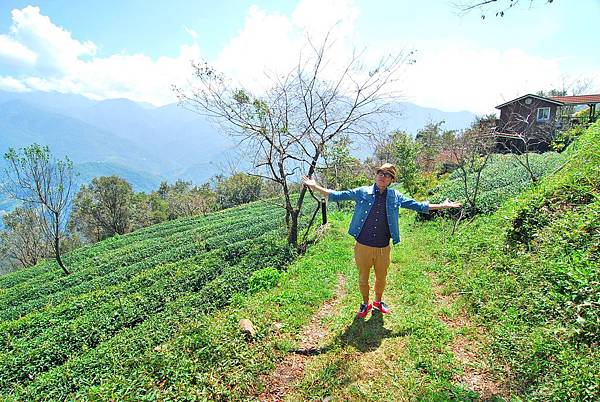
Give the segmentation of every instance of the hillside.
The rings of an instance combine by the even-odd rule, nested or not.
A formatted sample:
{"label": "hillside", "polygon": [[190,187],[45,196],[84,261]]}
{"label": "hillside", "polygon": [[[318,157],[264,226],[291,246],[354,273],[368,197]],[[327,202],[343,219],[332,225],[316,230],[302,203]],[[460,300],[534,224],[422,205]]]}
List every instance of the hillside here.
{"label": "hillside", "polygon": [[[296,255],[286,244],[283,210],[266,201],[190,219],[183,219],[146,228],[124,236],[117,236],[68,254],[64,260],[74,273],[62,276],[55,262],[50,261],[0,277],[0,387],[3,400],[43,399],[58,400],[73,397],[82,398],[96,386],[115,376],[123,367],[120,362],[128,356],[138,356],[177,336],[182,324],[194,317],[211,312],[228,304],[235,293],[245,291],[259,271],[277,275]],[[120,387],[116,379],[112,386]]]}
{"label": "hillside", "polygon": [[[0,277],[0,400],[309,400],[329,398],[333,400],[597,400],[600,396],[600,292],[600,126],[597,122],[561,154],[536,155],[532,160],[542,179],[533,186],[508,156],[496,157],[484,182],[484,213],[462,222],[454,232],[454,220],[419,221],[412,212],[403,212],[400,219],[403,240],[394,250],[385,297],[393,309],[390,316],[373,313],[363,320],[353,318],[360,299],[352,252],[353,241],[346,233],[350,215],[330,208],[330,222],[324,237],[299,258],[284,242],[283,210],[270,202],[260,202],[204,216],[165,223],[113,238],[73,252],[65,260],[75,273],[65,277],[52,260]],[[239,331],[238,320],[251,318],[256,332],[250,340]],[[454,176],[435,190],[440,197],[457,191]]]}

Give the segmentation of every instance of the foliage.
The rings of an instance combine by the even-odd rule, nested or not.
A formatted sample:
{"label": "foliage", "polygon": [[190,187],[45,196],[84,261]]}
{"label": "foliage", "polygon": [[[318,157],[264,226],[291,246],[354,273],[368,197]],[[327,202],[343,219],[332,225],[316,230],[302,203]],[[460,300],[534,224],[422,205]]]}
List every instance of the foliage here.
{"label": "foliage", "polygon": [[[490,352],[500,371],[508,364],[512,385],[519,396],[526,400],[597,400],[600,396],[600,356],[597,345],[600,340],[600,274],[599,267],[600,225],[600,124],[595,124],[577,139],[563,155],[568,158],[562,169],[544,178],[538,186],[526,188],[517,199],[509,200],[494,214],[480,217],[462,231],[445,254],[452,263],[445,278],[463,295],[468,307],[487,328],[491,336]],[[546,154],[539,157],[550,159],[557,156]],[[521,189],[512,186],[515,195]]]}
{"label": "foliage", "polygon": [[574,141],[586,131],[585,125],[577,125],[575,126],[563,131],[560,131],[556,137],[551,144],[551,148],[557,152],[562,152]]}
{"label": "foliage", "polygon": [[411,194],[416,194],[419,188],[418,181],[418,177],[417,156],[423,153],[433,151],[431,150],[425,151],[424,136],[420,130],[421,135],[418,140],[413,139],[411,135],[405,132],[399,131],[395,131],[380,143],[375,151],[376,156],[380,161],[392,163],[397,167],[397,176],[396,181],[402,184],[403,188]]}
{"label": "foliage", "polygon": [[0,256],[4,256],[17,261],[21,267],[25,267],[34,265],[43,258],[51,256],[52,247],[44,233],[40,219],[36,211],[30,208],[17,207],[16,209],[2,216],[5,227],[5,231],[0,231]]}
{"label": "foliage", "polygon": [[453,138],[455,133],[451,130],[443,130],[442,127],[445,122],[443,120],[435,123],[431,122],[425,125],[422,129],[418,131],[415,137],[416,142],[419,146],[417,156],[417,162],[421,170],[427,172],[431,172],[438,169],[437,162],[437,158],[441,151],[445,149],[449,138]]}
{"label": "foliage", "polygon": [[276,286],[281,276],[281,272],[275,268],[271,267],[267,267],[257,271],[252,274],[249,280],[249,284],[248,289],[250,293],[256,293],[259,291],[272,288]]}
{"label": "foliage", "polygon": [[481,176],[489,161],[495,142],[494,131],[491,116],[486,116],[481,118],[477,118],[468,129],[455,135],[454,134],[447,136],[446,145],[450,151],[457,167],[456,172],[462,184],[462,195],[465,202],[465,208],[469,214],[473,214],[478,211],[480,198],[481,184]]}
{"label": "foliage", "polygon": [[221,209],[229,208],[258,200],[261,193],[263,181],[260,177],[253,176],[240,172],[234,174],[230,177],[218,180],[216,187],[216,191],[217,203]]}
{"label": "foliage", "polygon": [[[325,162],[325,166],[317,169],[321,180],[321,184],[328,188],[339,190],[355,188],[368,184],[372,181],[371,174],[366,174],[370,169],[363,164],[356,158],[351,155],[350,150],[351,140],[346,137],[341,137],[330,144],[326,147],[323,153],[323,158]],[[338,208],[346,207],[350,203],[340,202],[336,202]],[[317,198],[321,195],[317,193]]]}
{"label": "foliage", "polygon": [[131,215],[131,204],[134,193],[130,183],[116,176],[94,177],[89,185],[83,185],[75,197],[73,204],[70,221],[70,226],[76,231],[82,233],[89,241],[96,242],[105,238],[118,234],[122,235],[131,231],[132,222]]}
{"label": "foliage", "polygon": [[[493,154],[488,165],[482,172],[480,180],[480,191],[478,197],[477,208],[480,213],[490,213],[496,210],[506,201],[531,186],[528,174],[523,166],[517,163],[510,155]],[[463,178],[460,171],[454,171],[447,180],[431,190],[431,202],[440,202],[447,198],[458,201],[465,202]],[[561,166],[565,159],[562,155],[550,152],[543,154],[531,154],[530,159],[532,168],[541,177],[553,172]],[[470,187],[474,186],[476,172],[471,172],[467,178]]]}
{"label": "foliage", "polygon": [[131,230],[134,231],[149,226],[163,222],[168,220],[169,213],[167,201],[160,196],[158,192],[154,192],[147,194],[141,192],[134,194],[130,207],[131,219]]}
{"label": "foliage", "polygon": [[[181,180],[177,180],[172,186],[166,186],[166,193],[164,197],[167,203],[168,213],[168,219],[172,220],[183,217],[191,217],[195,215],[208,213],[217,209],[217,202],[215,193],[210,189],[208,183],[201,186],[192,186],[192,183]],[[158,193],[163,195],[165,190],[162,183]]]}

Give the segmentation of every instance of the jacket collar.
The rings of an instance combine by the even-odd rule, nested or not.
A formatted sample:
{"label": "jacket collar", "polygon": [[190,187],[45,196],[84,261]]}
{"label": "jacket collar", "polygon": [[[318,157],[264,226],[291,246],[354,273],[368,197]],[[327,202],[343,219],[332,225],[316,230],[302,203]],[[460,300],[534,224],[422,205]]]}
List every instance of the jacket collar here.
{"label": "jacket collar", "polygon": [[[372,195],[374,195],[376,192],[376,184],[371,185],[373,186],[368,186],[367,189],[367,194]],[[390,191],[387,191],[387,195],[391,194],[390,193]],[[389,190],[389,185],[388,188],[385,190]]]}

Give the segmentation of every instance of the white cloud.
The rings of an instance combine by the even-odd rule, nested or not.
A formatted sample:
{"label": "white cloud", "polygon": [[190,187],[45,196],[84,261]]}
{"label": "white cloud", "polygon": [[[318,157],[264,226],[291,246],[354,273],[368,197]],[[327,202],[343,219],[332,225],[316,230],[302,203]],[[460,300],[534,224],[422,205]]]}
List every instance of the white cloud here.
{"label": "white cloud", "polygon": [[[285,74],[298,65],[300,53],[304,61],[313,51],[307,43],[307,38],[318,47],[328,33],[331,47],[328,51],[329,59],[337,62],[347,60],[353,50],[351,37],[356,19],[360,13],[350,0],[334,0],[330,1],[302,0],[298,5],[290,17],[276,13],[270,13],[255,6],[251,6],[246,17],[245,24],[241,32],[226,45],[216,59],[215,64],[218,69],[251,89],[259,91],[270,83],[265,73],[278,75]],[[327,65],[333,71],[341,65]]]}
{"label": "white cloud", "polygon": [[10,66],[21,67],[31,67],[35,65],[38,56],[28,48],[9,36],[5,35],[0,35],[0,64],[6,64]]}
{"label": "white cloud", "polygon": [[495,106],[523,94],[553,87],[561,78],[560,60],[546,59],[528,54],[518,48],[505,51],[489,48],[479,48],[468,43],[441,43],[422,43],[417,45],[418,50],[417,63],[410,69],[405,84],[406,88],[405,92],[411,100],[419,104],[449,111],[469,110],[478,113],[486,113],[493,112]]}
{"label": "white cloud", "polygon": [[190,61],[200,59],[200,49],[197,44],[181,46],[179,54],[175,57],[162,57],[154,59],[142,54],[118,54],[102,58],[96,56],[96,45],[90,41],[82,42],[73,38],[70,32],[54,24],[48,17],[41,14],[39,8],[29,6],[21,10],[12,10],[12,24],[9,35],[0,35],[0,63],[21,67],[18,75],[0,77],[0,89],[19,91],[34,90],[81,94],[96,99],[123,97],[138,101],[143,101],[160,105],[177,100],[170,87],[174,84],[183,85],[191,75],[192,71]]}
{"label": "white cloud", "polygon": [[198,36],[197,32],[187,27],[184,27],[185,31],[195,40],[197,40]]}
{"label": "white cloud", "polygon": [[[96,99],[123,97],[159,105],[175,101],[170,85],[184,85],[193,76],[189,60],[199,60],[201,56],[197,33],[188,27],[183,27],[193,40],[193,44],[181,46],[178,56],[154,58],[141,54],[118,54],[98,58],[94,42],[76,40],[69,31],[56,25],[35,6],[12,11],[12,26],[7,34],[0,35],[0,64],[18,67],[19,73],[12,76],[0,76],[0,89],[21,91],[36,90],[77,93]],[[494,106],[524,93],[555,86],[561,79],[564,61],[533,56],[517,48],[505,51],[478,47],[472,43],[442,40],[416,43],[417,63],[409,68],[397,87],[409,101],[444,110],[468,110],[480,113],[493,111]],[[267,81],[265,71],[277,74],[286,73],[296,66],[300,52],[306,57],[311,50],[306,44],[307,36],[316,44],[320,44],[325,34],[329,33],[332,45],[328,52],[331,63],[327,68],[332,77],[343,61],[349,59],[357,42],[355,25],[361,13],[351,0],[301,0],[290,16],[262,10],[256,6],[250,7],[243,28],[222,50],[213,62],[220,71],[254,90],[266,89]],[[372,64],[384,55],[405,49],[406,45],[392,38],[388,43],[369,43],[363,58],[366,64]]]}
{"label": "white cloud", "polygon": [[30,89],[23,82],[12,77],[4,77],[0,76],[0,90],[3,90],[13,92],[25,92]]}
{"label": "white cloud", "polygon": [[302,0],[297,6],[292,15],[292,20],[295,25],[301,27],[304,31],[319,39],[323,37],[334,27],[337,32],[338,37],[350,37],[353,33],[355,24],[360,12],[352,0],[332,0],[328,1],[316,0]]}
{"label": "white cloud", "polygon": [[72,38],[71,33],[58,26],[54,25],[47,16],[41,15],[39,7],[28,6],[21,10],[16,9],[12,11],[12,24],[10,32],[14,39],[25,46],[37,55],[36,69],[48,73],[62,74],[77,64],[82,56],[93,56],[96,51],[96,47],[91,41],[81,42]]}

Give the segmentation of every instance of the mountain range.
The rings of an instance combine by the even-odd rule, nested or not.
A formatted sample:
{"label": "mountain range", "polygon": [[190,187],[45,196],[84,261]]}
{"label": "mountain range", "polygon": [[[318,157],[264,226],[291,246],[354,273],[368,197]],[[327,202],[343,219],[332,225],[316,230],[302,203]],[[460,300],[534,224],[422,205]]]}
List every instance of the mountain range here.
{"label": "mountain range", "polygon": [[[0,91],[0,152],[2,156],[10,148],[20,148],[33,144],[48,145],[53,155],[59,158],[70,157],[80,174],[79,183],[88,182],[92,177],[113,174],[126,178],[136,191],[153,191],[163,179],[171,182],[182,179],[200,184],[221,171],[225,163],[235,159],[235,141],[220,132],[216,125],[205,117],[174,104],[157,107],[124,99],[94,100],[78,95],[49,92],[33,92],[21,93]],[[390,121],[389,127],[414,133],[428,122],[446,121],[444,127],[448,129],[460,129],[469,125],[476,115],[469,112],[445,112],[408,103],[398,103],[399,114]],[[373,151],[360,145],[352,151],[359,157],[365,157]],[[0,211],[14,205],[0,196]],[[1,158],[0,168],[5,164]]]}

